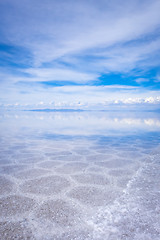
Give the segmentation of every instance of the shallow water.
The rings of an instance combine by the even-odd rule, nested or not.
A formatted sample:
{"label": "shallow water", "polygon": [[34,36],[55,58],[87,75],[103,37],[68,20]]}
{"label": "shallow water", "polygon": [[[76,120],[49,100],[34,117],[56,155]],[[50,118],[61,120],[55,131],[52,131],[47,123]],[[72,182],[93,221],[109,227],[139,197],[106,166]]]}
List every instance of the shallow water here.
{"label": "shallow water", "polygon": [[160,146],[160,114],[153,112],[122,112],[26,112],[13,112],[9,111],[0,113],[1,134],[0,139],[0,239],[7,239],[68,240],[74,239],[81,240],[132,240],[160,240]]}

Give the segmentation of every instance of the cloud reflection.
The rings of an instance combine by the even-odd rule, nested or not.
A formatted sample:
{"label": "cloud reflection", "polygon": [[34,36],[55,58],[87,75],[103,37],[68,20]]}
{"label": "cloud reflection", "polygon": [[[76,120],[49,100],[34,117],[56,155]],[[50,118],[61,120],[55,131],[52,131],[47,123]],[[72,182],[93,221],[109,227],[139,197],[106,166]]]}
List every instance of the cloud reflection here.
{"label": "cloud reflection", "polygon": [[15,114],[11,112],[4,114],[1,113],[0,117],[1,129],[7,129],[11,132],[14,125],[14,131],[21,131],[23,127],[23,129],[29,129],[26,131],[36,133],[40,131],[44,133],[46,132],[52,134],[71,135],[75,136],[82,135],[86,136],[93,135],[102,135],[129,134],[141,131],[145,132],[156,131],[156,132],[160,131],[160,120],[159,113],[151,112],[142,112],[144,113],[136,112],[132,113],[126,112],[91,112],[56,112],[52,113],[34,112],[18,112]]}

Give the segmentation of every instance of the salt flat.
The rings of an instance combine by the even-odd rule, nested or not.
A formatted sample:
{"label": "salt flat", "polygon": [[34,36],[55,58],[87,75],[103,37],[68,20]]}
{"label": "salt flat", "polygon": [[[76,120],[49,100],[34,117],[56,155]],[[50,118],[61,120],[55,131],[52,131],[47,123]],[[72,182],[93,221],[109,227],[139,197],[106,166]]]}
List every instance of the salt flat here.
{"label": "salt flat", "polygon": [[[134,125],[125,128],[125,124],[118,131],[118,127],[102,125],[100,129],[94,127],[88,131],[87,124],[86,127],[86,134],[80,134],[81,127],[80,122],[71,129],[70,120],[73,116],[69,116],[69,122],[66,122],[66,127],[63,132],[60,123],[57,128],[54,112],[44,116],[51,121],[49,125],[44,125],[47,123],[39,120],[37,126],[33,124],[33,120],[37,121],[36,113],[29,113],[30,120],[26,121],[23,115],[18,120],[13,117],[7,118],[4,115],[1,119],[0,160],[0,239],[25,239],[48,240],[52,239],[103,240],[135,239],[156,240],[160,240],[160,220],[159,216],[160,196],[160,150],[159,146],[160,138],[160,131],[159,126],[146,126],[141,131]],[[84,124],[85,116],[81,112]],[[70,133],[66,133],[66,128],[70,129]],[[59,135],[56,133],[59,129]]]}

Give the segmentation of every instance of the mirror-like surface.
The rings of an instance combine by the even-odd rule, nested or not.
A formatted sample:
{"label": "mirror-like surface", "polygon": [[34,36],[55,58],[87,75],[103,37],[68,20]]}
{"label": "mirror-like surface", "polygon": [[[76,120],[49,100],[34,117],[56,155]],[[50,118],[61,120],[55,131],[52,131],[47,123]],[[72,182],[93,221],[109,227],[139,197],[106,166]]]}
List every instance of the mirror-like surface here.
{"label": "mirror-like surface", "polygon": [[13,112],[9,111],[0,113],[0,127],[1,131],[0,142],[0,239],[7,239],[66,240],[76,239],[81,240],[151,240],[160,240],[160,146],[160,114],[155,112],[95,112],[91,111],[81,112]]}

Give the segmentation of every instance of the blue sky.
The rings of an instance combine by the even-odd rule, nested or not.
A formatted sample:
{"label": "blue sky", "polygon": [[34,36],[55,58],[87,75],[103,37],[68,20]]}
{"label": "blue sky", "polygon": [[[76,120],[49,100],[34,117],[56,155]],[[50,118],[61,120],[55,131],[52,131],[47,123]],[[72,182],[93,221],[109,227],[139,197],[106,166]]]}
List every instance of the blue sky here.
{"label": "blue sky", "polygon": [[53,0],[0,0],[0,101],[2,105],[25,106],[48,106],[53,107],[57,106],[61,107],[104,105],[107,103],[136,103],[143,102],[160,104],[160,1],[158,0],[98,0],[79,0],[61,0],[57,1]]}

